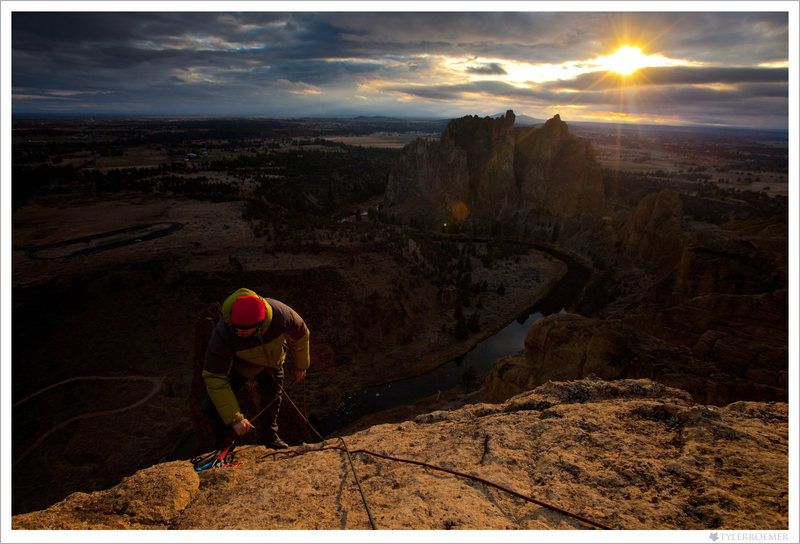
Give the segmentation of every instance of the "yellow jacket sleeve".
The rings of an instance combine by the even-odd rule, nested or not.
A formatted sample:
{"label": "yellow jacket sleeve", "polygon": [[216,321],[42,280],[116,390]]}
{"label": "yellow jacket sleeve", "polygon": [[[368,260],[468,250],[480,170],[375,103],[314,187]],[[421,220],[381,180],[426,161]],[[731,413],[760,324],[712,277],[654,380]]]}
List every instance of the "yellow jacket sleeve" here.
{"label": "yellow jacket sleeve", "polygon": [[304,326],[304,334],[296,340],[287,335],[286,336],[287,343],[292,350],[294,364],[296,370],[307,370],[310,366],[309,332]]}
{"label": "yellow jacket sleeve", "polygon": [[203,370],[202,374],[209,397],[226,425],[231,425],[245,419],[241,410],[235,395],[230,385],[230,380],[227,374],[218,374]]}

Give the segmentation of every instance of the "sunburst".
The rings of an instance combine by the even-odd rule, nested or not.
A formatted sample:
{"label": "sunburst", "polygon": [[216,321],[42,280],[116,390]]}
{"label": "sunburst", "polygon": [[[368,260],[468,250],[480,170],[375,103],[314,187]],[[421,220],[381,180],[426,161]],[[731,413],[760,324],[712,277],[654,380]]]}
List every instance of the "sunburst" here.
{"label": "sunburst", "polygon": [[663,65],[662,57],[651,55],[645,55],[638,47],[628,46],[627,45],[619,48],[616,52],[609,56],[599,58],[600,64],[609,71],[612,71],[624,76],[630,75],[640,68]]}

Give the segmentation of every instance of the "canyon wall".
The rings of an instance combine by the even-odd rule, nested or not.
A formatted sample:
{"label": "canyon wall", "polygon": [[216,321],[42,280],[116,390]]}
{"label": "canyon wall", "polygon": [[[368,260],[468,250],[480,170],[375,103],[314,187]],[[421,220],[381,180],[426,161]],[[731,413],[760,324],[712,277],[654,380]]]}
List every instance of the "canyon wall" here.
{"label": "canyon wall", "polygon": [[[738,400],[786,400],[788,388],[788,220],[786,214],[747,220],[707,222],[714,209],[694,209],[687,216],[683,204],[695,188],[689,183],[643,196],[631,209],[612,211],[605,198],[602,172],[590,143],[572,134],[557,114],[539,127],[514,128],[514,112],[496,118],[469,116],[451,121],[438,141],[418,140],[404,148],[390,174],[385,199],[387,215],[427,226],[465,222],[475,232],[514,237],[527,241],[552,244],[594,261],[594,275],[571,310],[576,315],[555,317],[533,325],[524,356],[507,358],[496,365],[488,381],[490,398],[498,401],[552,379],[575,379],[594,374],[605,378],[646,377],[689,390],[698,401],[721,404]],[[623,365],[618,360],[628,354],[636,355]]]}
{"label": "canyon wall", "polygon": [[438,141],[419,139],[405,147],[396,161],[389,176],[384,202],[387,214],[406,220],[449,222],[471,218],[473,224],[485,224],[497,221],[516,222],[540,215],[548,217],[571,218],[584,216],[600,217],[605,210],[601,172],[590,143],[569,133],[566,123],[556,114],[541,127],[514,128],[514,112],[510,110],[500,118],[470,116],[451,120]]}

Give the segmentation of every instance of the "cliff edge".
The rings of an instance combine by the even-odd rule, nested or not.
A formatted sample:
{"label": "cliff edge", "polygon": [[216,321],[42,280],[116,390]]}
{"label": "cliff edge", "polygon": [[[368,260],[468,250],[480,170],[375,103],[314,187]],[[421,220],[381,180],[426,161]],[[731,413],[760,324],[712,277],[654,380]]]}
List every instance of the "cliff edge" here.
{"label": "cliff edge", "polygon": [[[473,404],[456,410],[432,412],[402,423],[378,425],[344,438],[377,529],[590,529],[595,528],[563,511],[614,529],[788,529],[788,415],[786,403],[737,402],[718,408],[693,403],[687,393],[646,379],[609,381],[588,378],[570,382],[551,382],[499,404]],[[369,521],[340,439],[275,452],[256,445],[238,449],[241,466],[196,472],[187,460],[160,464],[135,473],[111,489],[92,493],[75,493],[49,508],[12,517],[12,529],[370,529]],[[539,501],[535,504],[487,483],[428,467],[387,458],[380,455],[421,462],[473,476]]]}

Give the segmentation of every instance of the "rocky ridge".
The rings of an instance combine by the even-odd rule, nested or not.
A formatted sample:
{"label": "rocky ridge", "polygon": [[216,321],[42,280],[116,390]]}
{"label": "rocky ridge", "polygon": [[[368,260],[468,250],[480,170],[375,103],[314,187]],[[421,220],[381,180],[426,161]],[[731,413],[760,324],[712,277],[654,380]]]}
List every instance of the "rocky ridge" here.
{"label": "rocky ridge", "polygon": [[580,215],[600,216],[604,211],[603,185],[600,169],[590,143],[569,133],[566,123],[557,114],[541,127],[514,128],[514,112],[510,110],[499,118],[468,116],[450,121],[438,141],[419,139],[405,147],[395,162],[389,177],[385,198],[387,214],[413,220],[463,221],[470,216],[472,221],[487,224],[497,221],[518,223],[543,214],[549,217],[574,218]]}
{"label": "rocky ridge", "polygon": [[569,315],[554,315],[535,323],[528,334],[524,352],[497,361],[487,381],[488,398],[498,401],[551,380],[577,379],[592,374],[608,379],[632,377],[648,378],[689,391],[698,402],[721,405],[737,400],[788,401],[788,237],[786,217],[780,216],[757,220],[727,222],[717,225],[695,221],[684,213],[681,199],[673,191],[661,191],[644,197],[635,208],[615,218],[611,231],[595,237],[595,245],[607,244],[603,260],[597,260],[593,280]]}
{"label": "rocky ridge", "polygon": [[696,203],[685,210],[685,203],[695,189],[690,183],[646,194],[629,209],[611,211],[602,175],[591,144],[571,134],[558,114],[539,127],[514,128],[514,113],[494,119],[469,116],[451,121],[438,142],[419,140],[405,147],[391,172],[385,199],[388,215],[418,222],[431,217],[446,222],[454,219],[465,222],[463,232],[485,232],[554,246],[590,260],[594,276],[571,311],[578,315],[548,319],[534,325],[526,354],[502,360],[489,377],[489,397],[498,401],[552,379],[577,379],[593,373],[606,378],[648,377],[691,392],[699,402],[724,404],[737,400],[788,400],[788,221],[785,215],[764,216],[754,212],[752,217],[726,221],[725,214],[699,213]]}
{"label": "rocky ridge", "polygon": [[[545,503],[612,529],[696,529],[779,530],[788,528],[788,416],[786,403],[738,402],[716,408],[694,403],[687,393],[649,380],[606,381],[591,378],[568,382],[551,382],[499,404],[470,404],[454,410],[432,412],[401,423],[377,425],[344,438],[378,529],[593,529],[584,522],[541,505]],[[196,472],[187,460],[158,464],[130,476],[111,489],[90,493],[77,492],[47,509],[13,516],[12,529],[307,529],[314,530],[369,529],[368,519],[339,439],[331,439],[321,444],[304,444],[287,451],[268,450],[259,445],[239,448],[240,467]],[[358,450],[422,462],[480,478],[540,501],[538,505],[467,477],[362,453]]]}

